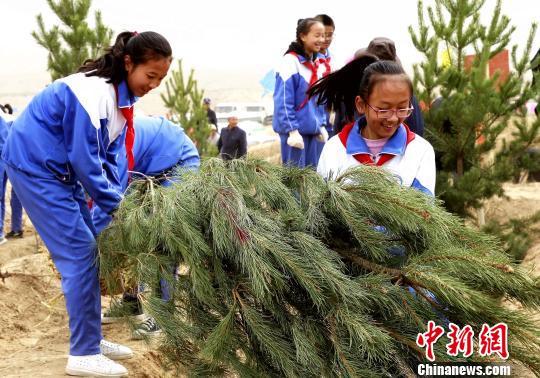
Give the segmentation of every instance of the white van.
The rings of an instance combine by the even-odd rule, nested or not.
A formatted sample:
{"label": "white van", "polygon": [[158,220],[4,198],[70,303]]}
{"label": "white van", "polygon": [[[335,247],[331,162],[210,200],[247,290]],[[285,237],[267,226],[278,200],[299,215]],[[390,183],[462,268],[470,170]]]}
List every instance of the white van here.
{"label": "white van", "polygon": [[239,121],[254,121],[263,124],[268,120],[270,113],[266,106],[262,103],[234,103],[218,103],[214,110],[215,110],[219,128],[226,126],[228,117],[233,113],[238,117]]}

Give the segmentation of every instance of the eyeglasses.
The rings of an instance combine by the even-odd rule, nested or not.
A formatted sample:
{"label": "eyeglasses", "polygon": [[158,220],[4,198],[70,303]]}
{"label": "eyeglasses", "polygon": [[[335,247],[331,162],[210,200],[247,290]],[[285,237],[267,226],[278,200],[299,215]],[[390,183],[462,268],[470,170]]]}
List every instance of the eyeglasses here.
{"label": "eyeglasses", "polygon": [[414,109],[414,107],[405,108],[399,109],[377,109],[372,106],[368,103],[366,103],[372,110],[376,112],[377,116],[377,118],[382,119],[387,119],[391,118],[394,114],[395,113],[396,114],[398,118],[405,118],[409,117],[412,113]]}

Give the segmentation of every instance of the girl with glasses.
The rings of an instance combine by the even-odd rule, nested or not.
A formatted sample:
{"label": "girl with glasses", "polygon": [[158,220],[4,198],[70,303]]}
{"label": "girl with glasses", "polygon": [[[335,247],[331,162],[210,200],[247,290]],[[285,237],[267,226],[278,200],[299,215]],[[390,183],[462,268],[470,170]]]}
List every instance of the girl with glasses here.
{"label": "girl with glasses", "polygon": [[353,119],[355,112],[363,115],[345,126],[342,131],[328,141],[322,151],[317,170],[324,177],[333,179],[348,168],[361,164],[381,166],[388,170],[396,176],[402,185],[415,188],[433,197],[435,186],[435,160],[433,148],[425,139],[411,131],[404,121],[412,112],[411,100],[413,89],[411,81],[399,63],[379,59],[372,55],[366,54],[317,82],[308,92],[310,97],[318,97],[318,102],[334,109],[344,108],[348,118]]}

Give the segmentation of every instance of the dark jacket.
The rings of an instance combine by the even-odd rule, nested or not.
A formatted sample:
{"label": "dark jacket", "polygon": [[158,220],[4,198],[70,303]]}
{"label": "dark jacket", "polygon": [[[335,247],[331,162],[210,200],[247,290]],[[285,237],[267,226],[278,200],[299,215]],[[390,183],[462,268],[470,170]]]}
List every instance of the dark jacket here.
{"label": "dark jacket", "polygon": [[207,110],[207,115],[208,121],[209,123],[215,125],[217,128],[218,124],[217,119],[215,111],[209,108]]}
{"label": "dark jacket", "polygon": [[247,154],[247,139],[245,131],[236,126],[231,128],[227,127],[222,129],[217,145],[221,157],[225,160],[230,160],[243,157]]}
{"label": "dark jacket", "polygon": [[413,95],[411,100],[411,104],[414,108],[413,112],[404,122],[409,126],[410,130],[419,135],[423,137],[424,131],[424,121],[422,111],[418,102],[415,96]]}

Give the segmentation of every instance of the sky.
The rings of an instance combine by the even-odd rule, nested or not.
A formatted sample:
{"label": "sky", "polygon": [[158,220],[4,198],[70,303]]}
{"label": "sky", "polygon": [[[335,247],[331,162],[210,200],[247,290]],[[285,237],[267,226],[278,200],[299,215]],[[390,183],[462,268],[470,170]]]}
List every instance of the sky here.
{"label": "sky", "polygon": [[[204,89],[215,96],[225,98],[237,96],[253,97],[253,93],[263,92],[258,83],[266,72],[274,67],[294,37],[297,19],[324,13],[330,14],[336,24],[335,38],[330,50],[338,63],[345,61],[359,48],[367,45],[372,38],[379,36],[389,37],[395,41],[399,58],[410,73],[413,63],[421,61],[423,57],[415,50],[407,29],[409,25],[417,26],[417,0],[344,1],[340,0],[276,1],[230,0],[226,1],[200,0],[181,1],[161,0],[93,0],[92,10],[101,9],[104,23],[116,33],[126,30],[137,31],[153,30],[162,34],[170,41],[175,58],[181,58],[187,68],[194,68],[196,76]],[[41,12],[47,27],[59,22],[44,0],[0,0],[0,32],[3,41],[0,50],[0,101],[8,96],[30,96],[40,90],[50,80],[46,71],[47,53],[29,34],[37,28],[35,17]],[[503,11],[517,28],[512,41],[524,47],[532,21],[539,21],[540,7],[538,0],[504,0]],[[487,21],[496,0],[487,0],[483,17]],[[533,46],[536,52],[540,45],[540,32]],[[425,0],[424,4],[432,4],[433,0]]]}

